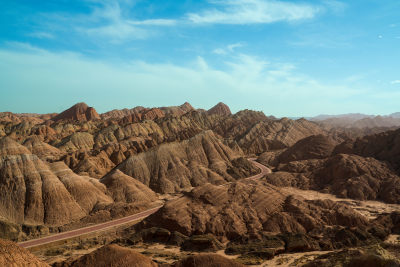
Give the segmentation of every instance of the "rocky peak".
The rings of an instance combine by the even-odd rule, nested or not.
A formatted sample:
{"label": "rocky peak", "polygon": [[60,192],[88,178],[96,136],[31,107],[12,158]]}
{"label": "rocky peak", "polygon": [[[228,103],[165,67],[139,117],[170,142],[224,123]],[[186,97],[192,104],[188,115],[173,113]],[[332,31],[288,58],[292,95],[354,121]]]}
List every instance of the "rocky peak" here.
{"label": "rocky peak", "polygon": [[100,119],[99,115],[93,107],[90,107],[86,104],[82,102],[82,103],[75,104],[75,105],[59,114],[52,119],[55,121],[64,120],[85,121],[95,120]]}
{"label": "rocky peak", "polygon": [[185,103],[179,106],[182,110],[182,111],[187,112],[194,110],[195,110],[191,104],[187,102],[185,102]]}
{"label": "rocky peak", "polygon": [[219,103],[207,111],[208,115],[215,115],[228,116],[232,114],[229,107],[225,104],[221,102],[219,102]]}

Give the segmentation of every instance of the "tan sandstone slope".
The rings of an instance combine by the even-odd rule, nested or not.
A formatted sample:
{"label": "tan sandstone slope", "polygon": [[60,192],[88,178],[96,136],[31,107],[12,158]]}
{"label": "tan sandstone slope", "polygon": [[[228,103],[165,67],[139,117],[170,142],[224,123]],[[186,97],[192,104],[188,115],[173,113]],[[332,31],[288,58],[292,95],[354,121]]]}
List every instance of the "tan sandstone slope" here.
{"label": "tan sandstone slope", "polygon": [[53,266],[58,267],[157,267],[158,265],[149,258],[131,249],[112,244],[113,245],[108,245],[96,250],[77,259],[54,264]]}
{"label": "tan sandstone slope", "polygon": [[35,224],[62,224],[83,217],[85,213],[55,174],[50,171],[49,167],[36,156],[32,154],[27,148],[6,137],[0,140],[0,191],[1,197],[0,216],[12,222],[21,223],[25,222]]}
{"label": "tan sandstone slope", "polygon": [[197,255],[192,255],[185,258],[171,265],[171,267],[241,267],[245,266],[241,264],[217,254],[195,254]]}
{"label": "tan sandstone slope", "polygon": [[[70,170],[63,162],[45,163],[23,146],[9,138],[5,137],[0,140],[0,219],[13,223],[21,224],[46,225],[64,225],[81,219],[103,209],[113,212],[115,201],[123,203],[129,209],[145,209],[152,205],[157,198],[154,192],[136,180],[121,173],[116,172],[105,178],[103,183],[96,179],[86,176],[80,176]],[[124,186],[124,192],[118,192],[116,185]],[[142,199],[144,192],[147,197]]]}
{"label": "tan sandstone slope", "polygon": [[372,135],[365,136],[354,140],[350,140],[341,144],[335,149],[334,153],[341,153],[356,154],[365,157],[373,157],[379,160],[385,161],[390,163],[393,168],[400,174],[400,130],[395,130],[393,131],[388,131]]}
{"label": "tan sandstone slope", "polygon": [[323,159],[318,159],[295,161],[279,165],[273,173],[267,175],[266,179],[269,183],[280,186],[292,186],[304,189],[311,189],[334,194],[340,197],[362,200],[381,200],[390,203],[399,203],[400,199],[400,177],[385,163],[372,158],[366,158],[354,155],[340,154]]}
{"label": "tan sandstone slope", "polygon": [[0,239],[0,266],[15,267],[25,266],[38,267],[45,267],[49,266],[49,265],[41,261],[35,256],[28,251],[23,248],[12,242]]}
{"label": "tan sandstone slope", "polygon": [[249,164],[246,160],[237,160],[242,156],[227,146],[211,131],[205,131],[186,141],[163,144],[143,153],[132,156],[116,167],[126,174],[137,179],[157,192],[166,193],[176,192],[209,182],[216,184],[222,184],[237,179],[246,177],[253,173],[257,172],[257,169]]}
{"label": "tan sandstone slope", "polygon": [[119,246],[115,244],[107,245],[96,250],[77,259],[72,259],[57,263],[52,266],[57,267],[125,267],[158,267],[156,266],[165,267],[242,267],[243,265],[231,260],[217,254],[202,254],[192,255],[187,257],[172,264],[158,264],[147,257],[129,248]]}
{"label": "tan sandstone slope", "polygon": [[306,201],[299,196],[295,196],[282,193],[279,189],[264,182],[252,181],[235,182],[225,186],[219,186],[208,184],[197,187],[190,192],[177,199],[169,201],[156,213],[146,219],[144,225],[148,227],[155,226],[165,228],[171,231],[177,231],[186,235],[211,233],[222,239],[234,240],[245,237],[256,237],[261,235],[263,231],[278,233],[282,232],[305,233],[314,229],[323,228],[330,225],[356,226],[361,227],[368,223],[366,218],[344,205],[330,201]]}

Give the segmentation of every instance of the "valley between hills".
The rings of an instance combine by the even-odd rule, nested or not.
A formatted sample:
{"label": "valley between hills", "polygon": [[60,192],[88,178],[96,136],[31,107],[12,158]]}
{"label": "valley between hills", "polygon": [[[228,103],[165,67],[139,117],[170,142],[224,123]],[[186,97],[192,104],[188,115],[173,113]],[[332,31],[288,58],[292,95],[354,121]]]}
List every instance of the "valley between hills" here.
{"label": "valley between hills", "polygon": [[210,110],[195,109],[188,102],[179,106],[150,108],[142,107],[109,111],[101,114],[84,103],[79,103],[58,114],[0,113],[0,265],[9,266],[277,266],[400,266],[400,127],[397,115],[381,117],[349,115],[294,119],[273,117],[257,111],[245,110],[232,114],[228,106],[220,102]]}

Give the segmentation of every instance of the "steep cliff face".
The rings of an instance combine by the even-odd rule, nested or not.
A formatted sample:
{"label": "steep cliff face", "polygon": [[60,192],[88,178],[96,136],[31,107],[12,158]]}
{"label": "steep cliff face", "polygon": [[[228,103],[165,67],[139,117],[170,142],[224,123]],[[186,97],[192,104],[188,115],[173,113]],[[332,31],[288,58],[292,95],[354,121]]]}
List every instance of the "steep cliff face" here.
{"label": "steep cliff face", "polygon": [[[167,193],[190,189],[191,187],[200,185],[209,182],[216,184],[221,184],[236,180],[226,171],[230,168],[241,168],[241,166],[234,166],[234,160],[241,156],[227,146],[211,131],[205,131],[188,140],[161,145],[146,152],[132,156],[116,167],[130,176],[134,177],[157,192]],[[241,172],[241,175],[247,175],[258,171],[253,168],[248,171]]]}

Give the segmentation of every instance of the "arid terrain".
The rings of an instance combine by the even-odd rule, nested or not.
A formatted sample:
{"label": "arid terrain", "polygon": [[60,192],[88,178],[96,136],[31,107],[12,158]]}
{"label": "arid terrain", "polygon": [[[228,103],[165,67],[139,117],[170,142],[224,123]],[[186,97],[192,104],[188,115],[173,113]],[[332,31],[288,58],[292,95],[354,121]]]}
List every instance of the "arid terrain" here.
{"label": "arid terrain", "polygon": [[397,116],[375,117],[352,114],[335,117],[324,116],[307,119],[276,118],[257,111],[243,110],[233,114],[227,105],[220,103],[208,110],[195,109],[187,102],[179,106],[114,110],[101,114],[84,103],[79,103],[58,114],[19,114],[8,112],[0,112],[0,266],[245,266],[400,266],[400,128]]}

